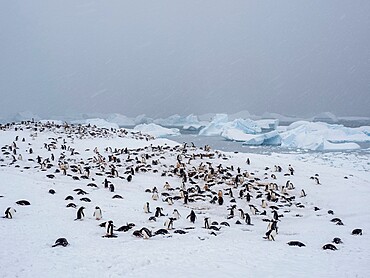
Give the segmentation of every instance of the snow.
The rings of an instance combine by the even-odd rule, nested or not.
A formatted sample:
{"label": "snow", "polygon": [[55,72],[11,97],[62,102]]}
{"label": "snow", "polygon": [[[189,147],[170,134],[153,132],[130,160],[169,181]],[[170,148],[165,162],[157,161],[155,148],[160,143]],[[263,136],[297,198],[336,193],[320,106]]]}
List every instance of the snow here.
{"label": "snow", "polygon": [[[23,159],[13,163],[10,156],[0,153],[0,208],[4,211],[10,205],[17,210],[14,219],[0,219],[0,269],[1,277],[206,277],[368,277],[368,271],[370,232],[370,212],[366,208],[370,200],[370,167],[368,155],[329,153],[283,154],[274,152],[268,155],[216,152],[222,157],[195,159],[191,161],[187,168],[198,167],[199,163],[238,167],[260,178],[262,183],[276,182],[280,187],[290,180],[297,187],[288,194],[297,196],[292,206],[283,208],[279,211],[284,215],[279,222],[279,232],[274,242],[262,239],[267,227],[262,215],[251,215],[253,226],[234,224],[239,218],[238,214],[232,219],[227,219],[227,208],[232,205],[230,196],[224,195],[225,202],[223,206],[200,201],[185,206],[180,199],[171,206],[161,200],[153,201],[145,190],[156,185],[160,193],[169,192],[162,188],[166,180],[175,188],[181,186],[181,179],[176,176],[160,176],[165,166],[176,163],[178,152],[162,151],[158,172],[136,172],[132,182],[119,178],[108,178],[116,186],[116,193],[109,192],[102,184],[104,178],[93,174],[94,180],[73,180],[70,176],[55,172],[57,161],[52,161],[53,168],[43,170],[33,160],[39,155],[46,159],[52,152],[57,159],[62,153],[66,153],[71,165],[95,156],[94,147],[108,160],[110,153],[105,147],[134,149],[144,148],[137,156],[145,153],[154,155],[149,146],[174,146],[178,144],[166,139],[143,140],[130,133],[121,137],[120,133],[98,138],[75,136],[54,129],[37,132],[37,137],[31,138],[31,129],[0,131],[0,146],[11,145],[18,134],[17,152],[23,154]],[[174,223],[176,229],[194,226],[186,235],[175,234],[170,229],[170,236],[156,236],[146,240],[132,236],[132,230],[147,227],[154,231],[162,228],[167,217],[159,217],[156,222],[148,222],[149,214],[144,214],[142,207],[148,200],[152,211],[158,206],[163,207],[165,214],[171,215],[174,208],[178,209],[182,217]],[[132,221],[137,225],[127,233],[117,232],[117,239],[101,238],[106,231],[97,224],[112,219],[117,227]],[[206,215],[213,221],[227,221],[231,227],[222,227],[216,237],[203,227],[203,219]],[[65,207],[69,201],[64,200],[67,195],[75,196],[73,202],[86,207],[84,221],[74,221],[77,210]],[[234,191],[237,207],[249,212],[248,205],[244,199],[237,198],[239,190],[224,183],[213,186],[215,191],[230,188]],[[325,251],[320,248],[335,237],[340,237],[344,243],[337,246],[338,251]],[[70,246],[50,248],[58,237],[66,237]],[[117,166],[120,176],[127,177],[123,170],[131,164],[125,161],[128,156],[121,154],[123,167]],[[95,206],[100,206],[103,212],[103,219],[97,222],[92,216]],[[64,140],[79,153],[74,155],[60,149]],[[44,148],[44,142],[50,142],[58,137],[57,148],[50,151]],[[289,247],[286,243],[291,240],[298,240],[306,244],[305,248]],[[198,218],[193,225],[186,218],[191,209],[195,210]],[[30,200],[31,206],[18,206],[14,202],[21,199]],[[338,226],[329,221],[337,216],[344,221],[344,226]],[[363,236],[352,236],[351,231],[356,228],[363,228]],[[81,188],[89,194],[80,197],[74,192],[74,188]],[[289,163],[295,170],[294,176],[285,176]],[[260,199],[253,198],[251,202],[261,210]],[[273,172],[274,165],[282,165],[283,172]],[[320,184],[316,184],[310,177],[319,174]],[[78,200],[82,197],[89,197],[93,202],[87,203]],[[305,189],[307,197],[299,198],[300,189]],[[98,189],[85,186],[90,182],[96,182]],[[124,199],[112,199],[113,194],[120,194]],[[186,149],[191,153],[200,154],[201,150]],[[55,179],[47,179],[45,174],[55,174]],[[295,206],[298,201],[306,207],[300,209]],[[52,187],[57,193],[52,195],[47,192]],[[35,150],[33,154],[26,152],[31,146]],[[270,178],[271,172],[277,176],[276,181]],[[326,214],[329,209],[335,212],[333,216]],[[251,166],[245,163],[247,156],[251,161]],[[313,211],[315,206],[319,207],[320,211]],[[79,175],[68,170],[68,174]],[[251,192],[255,197],[256,190]]]}
{"label": "snow", "polygon": [[177,136],[181,134],[177,128],[166,128],[156,124],[152,123],[149,124],[141,124],[134,127],[135,132],[136,131],[139,131],[143,133],[151,135],[157,138],[160,137],[162,137]]}

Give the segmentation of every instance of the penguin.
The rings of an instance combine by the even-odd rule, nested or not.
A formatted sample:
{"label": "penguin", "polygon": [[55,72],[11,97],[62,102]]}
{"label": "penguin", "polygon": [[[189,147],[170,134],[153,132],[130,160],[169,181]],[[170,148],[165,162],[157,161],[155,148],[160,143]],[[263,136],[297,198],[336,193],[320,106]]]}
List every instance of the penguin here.
{"label": "penguin", "polygon": [[332,251],[338,250],[335,245],[328,243],[330,244],[326,244],[321,248],[324,250],[334,250]]}
{"label": "penguin", "polygon": [[290,165],[292,164],[289,164],[288,169],[290,173],[290,175],[294,175],[294,170],[292,166]]}
{"label": "penguin", "polygon": [[362,229],[357,229],[359,228],[355,229],[354,229],[351,234],[354,235],[362,235]]}
{"label": "penguin", "polygon": [[204,220],[204,227],[205,229],[209,229],[210,228],[209,223],[209,217],[205,217]]}
{"label": "penguin", "polygon": [[8,207],[5,212],[5,216],[3,218],[11,219],[13,218],[16,211],[16,210],[11,207]]}
{"label": "penguin", "polygon": [[97,206],[96,205],[95,210],[93,214],[93,218],[94,216],[96,220],[100,220],[102,218],[102,214],[101,209]]}
{"label": "penguin", "polygon": [[303,188],[301,191],[301,193],[300,197],[303,198],[301,197],[306,197],[307,196]]}
{"label": "penguin", "polygon": [[190,222],[195,223],[196,218],[197,218],[195,213],[192,209],[191,212],[187,217],[188,218],[190,218]]}
{"label": "penguin", "polygon": [[167,203],[170,205],[173,205],[174,204],[173,199],[172,197],[168,197],[167,199]]}
{"label": "penguin", "polygon": [[109,181],[105,178],[104,182],[102,183],[104,183],[104,187],[107,188],[109,187]]}
{"label": "penguin", "polygon": [[291,241],[287,243],[289,246],[293,246],[304,247],[307,246],[301,242],[297,241]]}
{"label": "penguin", "polygon": [[244,209],[238,209],[239,213],[239,215],[240,219],[244,220],[245,216],[245,214],[243,210]]}
{"label": "penguin", "polygon": [[167,230],[172,230],[173,228],[173,222],[175,219],[171,217],[165,222],[164,226],[165,226]]}
{"label": "penguin", "polygon": [[153,236],[152,235],[152,234],[150,230],[144,227],[140,230],[140,232],[141,234],[144,239],[148,239]]}
{"label": "penguin", "polygon": [[219,205],[223,205],[224,201],[222,196],[218,196],[218,203]]}
{"label": "penguin", "polygon": [[109,186],[109,190],[110,192],[114,192],[115,189],[113,184],[111,183]]}
{"label": "penguin", "polygon": [[176,220],[180,219],[181,216],[177,209],[174,209],[173,214],[173,218]]}
{"label": "penguin", "polygon": [[262,208],[266,208],[267,206],[267,202],[264,200],[262,200],[262,206],[261,204]]}
{"label": "penguin", "polygon": [[77,214],[77,218],[74,220],[82,220],[84,216],[85,216],[83,210],[86,208],[82,206],[78,209]]}
{"label": "penguin", "polygon": [[159,207],[156,207],[155,217],[165,216],[162,212],[163,209]]}
{"label": "penguin", "polygon": [[114,221],[110,220],[108,221],[107,221],[105,226],[106,230],[106,235],[104,236],[108,237],[112,237],[113,235],[113,226],[114,228],[113,222]]}
{"label": "penguin", "polygon": [[269,240],[270,241],[275,241],[276,233],[276,231],[272,229],[271,229],[267,231],[265,235],[267,236],[265,238]]}
{"label": "penguin", "polygon": [[247,213],[245,213],[245,223],[248,225],[252,225],[251,220],[251,218],[249,214]]}
{"label": "penguin", "polygon": [[154,200],[154,201],[158,200],[159,197],[157,192],[153,192],[152,196],[152,200]]}
{"label": "penguin", "polygon": [[149,202],[146,202],[144,206],[144,212],[147,213],[152,213],[150,211]]}
{"label": "penguin", "polygon": [[70,244],[68,242],[65,238],[58,238],[55,242],[54,246],[53,244],[52,247],[61,246],[65,247]]}

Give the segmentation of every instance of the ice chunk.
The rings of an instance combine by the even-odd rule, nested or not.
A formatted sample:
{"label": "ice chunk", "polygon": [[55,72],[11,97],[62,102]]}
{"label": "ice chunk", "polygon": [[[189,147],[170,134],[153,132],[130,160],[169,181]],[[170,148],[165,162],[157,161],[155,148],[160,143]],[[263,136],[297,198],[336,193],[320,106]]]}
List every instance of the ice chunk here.
{"label": "ice chunk", "polygon": [[180,135],[179,129],[175,128],[166,128],[156,124],[152,123],[148,124],[143,124],[137,125],[134,129],[135,131],[139,131],[143,133],[151,135],[158,138],[163,137],[173,136],[177,136]]}

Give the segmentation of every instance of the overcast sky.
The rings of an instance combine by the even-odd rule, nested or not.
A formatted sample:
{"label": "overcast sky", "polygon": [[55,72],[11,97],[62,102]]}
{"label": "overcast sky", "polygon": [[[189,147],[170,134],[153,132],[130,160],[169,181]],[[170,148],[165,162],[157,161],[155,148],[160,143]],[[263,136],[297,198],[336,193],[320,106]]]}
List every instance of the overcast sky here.
{"label": "overcast sky", "polygon": [[169,0],[127,1],[123,0],[19,1],[2,1],[0,12],[0,115],[6,116],[26,109],[43,116],[93,112],[120,113],[129,116],[135,116],[144,113],[153,117],[164,117],[177,113],[182,115],[215,112],[233,113],[243,110],[259,115],[265,112],[274,112],[287,115],[306,116],[328,111],[340,116],[370,116],[370,0],[347,1],[297,0],[282,1],[186,0],[181,1]]}

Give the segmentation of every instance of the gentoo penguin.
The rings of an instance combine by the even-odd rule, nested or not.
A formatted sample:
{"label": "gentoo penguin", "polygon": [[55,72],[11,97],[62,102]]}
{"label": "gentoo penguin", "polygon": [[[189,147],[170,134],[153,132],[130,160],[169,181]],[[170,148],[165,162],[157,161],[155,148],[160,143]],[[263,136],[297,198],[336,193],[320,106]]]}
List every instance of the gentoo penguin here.
{"label": "gentoo penguin", "polygon": [[301,193],[300,197],[306,197],[307,196],[303,188],[301,191]]}
{"label": "gentoo penguin", "polygon": [[328,243],[330,244],[326,244],[321,248],[324,250],[334,250],[332,251],[338,250],[335,245]]}
{"label": "gentoo penguin", "polygon": [[93,214],[93,218],[94,216],[96,220],[100,220],[102,218],[102,214],[101,209],[97,206],[96,205],[95,210]]}
{"label": "gentoo penguin", "polygon": [[204,227],[205,229],[209,229],[210,228],[209,223],[209,217],[205,217],[204,220]]}
{"label": "gentoo penguin", "polygon": [[224,201],[222,196],[218,196],[218,203],[219,205],[223,205]]}
{"label": "gentoo penguin", "polygon": [[181,215],[179,213],[177,209],[174,209],[173,214],[173,218],[176,220],[180,219]]}
{"label": "gentoo penguin", "polygon": [[196,217],[196,215],[194,211],[192,209],[191,212],[187,217],[188,218],[190,218],[190,222],[195,223]]}
{"label": "gentoo penguin", "polygon": [[245,214],[243,210],[244,209],[238,209],[239,213],[240,219],[244,220],[245,216]]}
{"label": "gentoo penguin", "polygon": [[156,207],[155,217],[165,216],[162,212],[163,209],[159,207]]}
{"label": "gentoo penguin", "polygon": [[5,212],[5,214],[4,218],[12,219],[16,210],[11,207],[8,207]]}
{"label": "gentoo penguin", "polygon": [[270,241],[275,241],[276,233],[276,231],[271,229],[267,231],[265,235],[267,236],[265,238],[269,240]]}
{"label": "gentoo penguin", "polygon": [[170,230],[173,229],[173,222],[175,219],[171,217],[165,222],[164,227],[165,225],[166,229]]}
{"label": "gentoo penguin", "polygon": [[153,192],[152,197],[152,198],[154,201],[158,200],[159,197],[157,192]]}
{"label": "gentoo penguin", "polygon": [[147,213],[152,213],[150,211],[149,202],[146,202],[143,208],[144,208],[144,212]]}
{"label": "gentoo penguin", "polygon": [[65,247],[70,244],[68,242],[65,238],[58,238],[55,242],[54,246],[53,244],[52,247],[61,246]]}
{"label": "gentoo penguin", "polygon": [[355,229],[354,229],[351,234],[354,235],[362,235],[362,229],[357,229],[359,228]]}
{"label": "gentoo penguin", "polygon": [[304,247],[307,246],[301,242],[297,241],[291,241],[287,243],[289,246],[293,246]]}
{"label": "gentoo penguin", "polygon": [[172,197],[168,197],[167,199],[167,203],[170,205],[173,205],[174,204],[173,199]]}
{"label": "gentoo penguin", "polygon": [[140,232],[141,234],[144,239],[148,239],[153,236],[152,235],[152,234],[150,230],[144,227],[140,230]]}
{"label": "gentoo penguin", "polygon": [[245,223],[248,225],[252,225],[251,220],[251,218],[249,214],[247,213],[245,213]]}
{"label": "gentoo penguin", "polygon": [[77,218],[74,220],[82,220],[84,216],[84,212],[82,211],[86,208],[82,206],[78,209],[77,214]]}
{"label": "gentoo penguin", "polygon": [[262,200],[262,206],[261,204],[262,208],[266,208],[267,206],[267,202],[264,200]]}
{"label": "gentoo penguin", "polygon": [[292,166],[290,165],[292,164],[289,164],[288,169],[290,173],[290,175],[294,175],[294,170]]}
{"label": "gentoo penguin", "polygon": [[113,222],[114,221],[110,220],[108,221],[107,221],[105,226],[106,230],[106,235],[104,236],[108,237],[112,237],[113,235],[113,226],[114,228]]}

